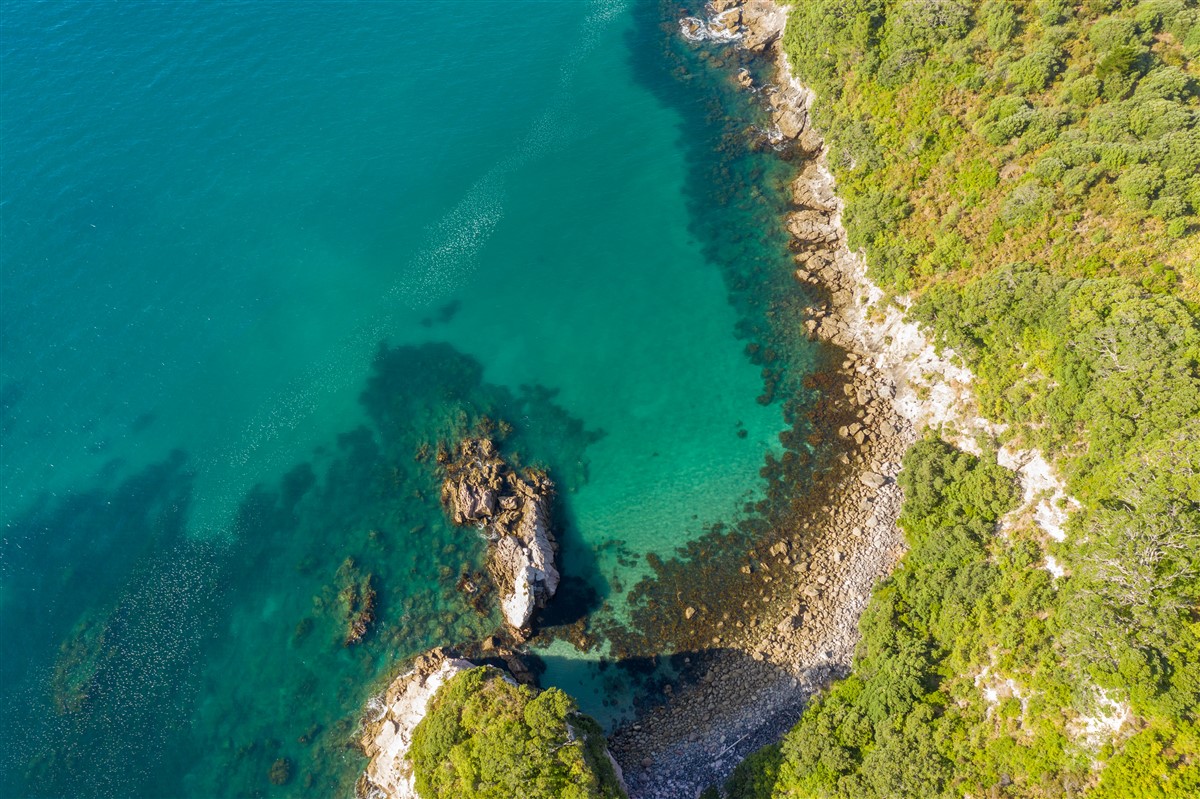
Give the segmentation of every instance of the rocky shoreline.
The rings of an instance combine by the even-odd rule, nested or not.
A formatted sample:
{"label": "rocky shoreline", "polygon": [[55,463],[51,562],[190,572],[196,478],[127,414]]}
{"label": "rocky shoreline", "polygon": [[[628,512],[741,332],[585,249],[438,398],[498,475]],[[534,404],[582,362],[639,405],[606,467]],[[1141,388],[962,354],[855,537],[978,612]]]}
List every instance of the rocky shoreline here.
{"label": "rocky shoreline", "polygon": [[700,681],[676,689],[668,702],[613,733],[610,746],[624,768],[631,798],[693,798],[706,786],[720,783],[749,752],[778,739],[795,724],[811,695],[848,671],[858,637],[857,623],[875,584],[892,571],[904,552],[904,539],[896,524],[903,498],[895,479],[904,453],[926,426],[963,424],[965,437],[978,419],[970,389],[971,373],[938,354],[915,325],[903,321],[903,311],[867,279],[864,260],[849,249],[821,137],[808,120],[813,94],[793,79],[780,42],[787,11],[770,0],[714,0],[707,19],[683,18],[681,34],[706,46],[741,46],[774,61],[775,84],[757,88],[745,70],[734,78],[742,87],[763,92],[773,125],[766,138],[779,149],[791,148],[802,165],[792,185],[792,208],[786,221],[795,254],[795,278],[820,300],[809,307],[804,333],[827,344],[840,359],[840,395],[823,400],[837,410],[824,415],[851,420],[836,429],[845,446],[810,518],[770,548],[757,565],[764,575],[763,590],[774,597],[769,616],[738,624],[723,637]]}
{"label": "rocky shoreline", "polygon": [[[685,17],[679,22],[681,35],[706,47],[742,47],[772,61],[774,80],[759,87],[745,68],[732,78],[744,89],[763,93],[773,127],[764,133],[771,146],[790,152],[800,165],[791,186],[792,208],[785,219],[795,257],[795,276],[817,300],[806,311],[804,334],[827,345],[841,360],[835,382],[842,390],[824,398],[822,418],[851,420],[836,429],[843,446],[831,477],[821,487],[809,519],[774,544],[757,565],[770,610],[712,641],[721,644],[701,680],[673,691],[670,701],[614,733],[610,745],[624,767],[632,799],[693,799],[704,787],[721,783],[747,754],[779,739],[795,724],[811,696],[848,671],[858,639],[857,623],[875,584],[893,570],[906,549],[897,522],[903,499],[896,478],[905,451],[926,428],[964,450],[980,454],[980,439],[994,444],[1004,429],[981,417],[971,387],[973,376],[949,351],[940,353],[915,324],[904,320],[908,299],[889,297],[868,278],[863,255],[850,251],[822,138],[808,118],[814,95],[794,78],[780,43],[788,9],[770,0],[714,0],[707,5],[708,19]],[[1024,502],[1010,517],[1032,519],[1050,539],[1061,540],[1063,521],[1074,503],[1040,452],[1005,446],[999,449],[1001,465],[1016,471],[1024,492]],[[1046,558],[1045,568],[1058,575],[1053,558]]]}
{"label": "rocky shoreline", "polygon": [[[863,258],[849,249],[823,141],[809,120],[813,94],[794,79],[780,44],[788,10],[770,0],[715,0],[707,5],[707,18],[682,17],[678,33],[702,47],[739,47],[772,64],[774,78],[761,86],[745,68],[730,79],[765,98],[771,120],[763,141],[797,162],[786,223],[795,262],[794,278],[813,299],[799,334],[824,344],[836,371],[824,376],[818,418],[825,422],[821,435],[837,440],[833,459],[794,528],[780,532],[743,567],[759,609],[738,614],[736,607],[685,607],[681,621],[714,635],[687,658],[697,679],[663,689],[668,699],[610,735],[609,745],[633,799],[693,799],[706,787],[722,782],[741,760],[757,748],[779,740],[796,722],[812,696],[848,672],[858,638],[857,624],[875,585],[895,568],[906,548],[897,522],[903,498],[896,480],[904,453],[925,429],[934,429],[962,449],[979,452],[979,438],[994,439],[1003,430],[980,417],[971,389],[972,375],[948,353],[939,353],[915,324],[905,321],[906,299],[889,297],[869,280]],[[553,487],[543,475],[518,476],[501,461],[486,440],[468,440],[452,458],[439,459],[447,469],[442,498],[455,523],[478,525],[492,541],[488,566],[504,596],[505,620],[518,642],[528,637],[531,617],[548,600],[558,582],[547,510]],[[1032,516],[1054,538],[1052,524],[1062,526],[1063,488],[1038,452],[1001,449],[1002,464],[1020,472],[1026,502],[1013,516]],[[701,619],[716,611],[721,620]]]}
{"label": "rocky shoreline", "polygon": [[411,669],[395,679],[382,695],[372,700],[368,706],[359,743],[370,762],[357,781],[355,792],[357,799],[418,799],[412,766],[407,757],[416,726],[426,714],[428,704],[441,686],[458,673],[474,667],[472,662],[454,656],[440,647],[422,655],[415,660]]}

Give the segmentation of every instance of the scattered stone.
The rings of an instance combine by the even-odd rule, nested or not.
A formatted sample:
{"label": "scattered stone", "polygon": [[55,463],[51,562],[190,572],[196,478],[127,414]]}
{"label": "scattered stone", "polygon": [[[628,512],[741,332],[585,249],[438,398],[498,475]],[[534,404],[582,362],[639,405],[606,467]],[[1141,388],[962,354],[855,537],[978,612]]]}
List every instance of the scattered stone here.
{"label": "scattered stone", "polygon": [[875,472],[867,471],[862,474],[860,478],[861,482],[868,487],[874,489],[880,488],[887,483],[887,479]]}

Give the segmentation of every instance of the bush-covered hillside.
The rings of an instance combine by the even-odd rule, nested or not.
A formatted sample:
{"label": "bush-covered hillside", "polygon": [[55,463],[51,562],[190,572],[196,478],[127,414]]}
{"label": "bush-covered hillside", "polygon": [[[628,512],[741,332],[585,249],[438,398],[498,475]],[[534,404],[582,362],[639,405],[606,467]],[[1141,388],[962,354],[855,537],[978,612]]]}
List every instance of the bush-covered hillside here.
{"label": "bush-covered hillside", "polygon": [[901,478],[907,496],[901,521],[910,549],[898,571],[878,588],[861,622],[862,640],[850,675],[811,707],[783,743],[747,760],[724,788],[734,797],[1200,797],[1200,324],[1200,76],[1193,60],[1200,51],[1200,13],[1194,0],[969,3],[952,0],[802,0],[792,7],[784,43],[794,70],[817,94],[813,113],[828,142],[852,244],[866,251],[871,276],[888,290],[915,295],[912,316],[973,368],[981,408],[1017,446],[1038,446],[1053,459],[1078,501],[1063,543],[1051,539],[1028,518],[1001,519],[1017,498],[1011,474],[995,465],[994,451],[977,458],[930,438],[909,451]]}
{"label": "bush-covered hillside", "polygon": [[[990,460],[963,453],[934,438],[920,442],[907,453],[901,478],[907,497],[901,522],[911,548],[899,570],[877,590],[861,622],[862,639],[851,675],[810,707],[784,742],[743,765],[727,786],[734,797],[867,797],[1059,796],[1166,797],[1200,796],[1200,741],[1195,716],[1199,689],[1195,534],[1200,527],[1200,452],[1195,425],[1121,465],[1103,502],[1080,516],[1077,545],[1063,558],[1075,568],[1071,576],[1055,578],[1044,567],[1044,544],[1027,532],[996,535],[996,522],[1015,500],[1013,475]],[[1114,743],[1103,721],[1117,718],[1114,706],[1129,707],[1133,715]]]}
{"label": "bush-covered hillside", "polygon": [[966,2],[962,0],[805,0],[792,7],[784,43],[795,73],[818,94],[813,114],[829,145],[853,245],[867,250],[872,276],[885,288],[907,291],[947,279],[957,281],[1003,263],[1022,261],[1047,266],[1074,277],[1121,276],[1153,292],[1174,291],[1192,300],[1200,299],[1200,137],[1197,71],[1192,61],[1200,50],[1200,14],[1193,0],[1087,0],[1081,4],[1060,0]]}
{"label": "bush-covered hillside", "polygon": [[427,799],[622,799],[625,795],[605,751],[604,733],[594,719],[579,713],[573,700],[555,687],[539,693],[509,681],[496,669],[481,667],[459,673],[437,692],[424,719],[416,727],[410,752],[418,793]]}

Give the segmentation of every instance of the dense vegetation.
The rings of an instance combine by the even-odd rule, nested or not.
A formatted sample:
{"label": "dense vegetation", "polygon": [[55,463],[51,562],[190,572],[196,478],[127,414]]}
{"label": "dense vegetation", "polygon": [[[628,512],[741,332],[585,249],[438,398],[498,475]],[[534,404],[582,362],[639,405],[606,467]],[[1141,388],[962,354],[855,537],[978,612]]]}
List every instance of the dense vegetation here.
{"label": "dense vegetation", "polygon": [[1200,295],[1200,244],[1195,233],[1200,211],[1200,137],[1197,72],[1191,61],[1200,49],[1200,15],[1193,0],[1088,0],[1077,6],[1064,0],[961,2],[957,0],[807,0],[793,6],[784,43],[795,71],[819,96],[813,113],[829,144],[853,246],[865,248],[872,275],[882,287],[905,291],[1020,260],[1083,277],[1118,276],[1154,292],[1177,291],[1195,301]]}
{"label": "dense vegetation", "polygon": [[419,794],[427,799],[508,799],[519,796],[531,799],[619,799],[625,796],[605,751],[604,732],[594,720],[578,712],[573,700],[555,687],[539,693],[511,682],[497,669],[482,667],[459,673],[439,690],[430,704],[429,712],[416,727],[410,752]]}
{"label": "dense vegetation", "polygon": [[871,276],[887,290],[915,295],[912,316],[973,369],[981,408],[1014,447],[1039,447],[1053,459],[1079,503],[1060,544],[1025,516],[1008,514],[1018,501],[1012,475],[998,466],[989,441],[978,458],[930,437],[911,448],[900,476],[906,495],[901,521],[910,549],[898,571],[878,587],[860,625],[862,638],[850,675],[812,705],[786,740],[744,762],[723,789],[733,797],[1200,797],[1200,325],[1200,78],[1193,60],[1200,51],[1200,13],[1194,0],[967,2],[951,0],[803,0],[792,8],[784,43],[794,70],[817,94],[815,117],[829,144],[853,247],[865,249]]}

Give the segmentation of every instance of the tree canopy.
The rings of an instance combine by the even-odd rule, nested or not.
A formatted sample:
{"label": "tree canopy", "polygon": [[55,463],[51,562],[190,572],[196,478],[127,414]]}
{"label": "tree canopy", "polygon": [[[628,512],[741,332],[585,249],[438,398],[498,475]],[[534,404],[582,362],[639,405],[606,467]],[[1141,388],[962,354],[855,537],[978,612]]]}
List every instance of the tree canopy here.
{"label": "tree canopy", "polygon": [[444,684],[431,701],[427,714],[416,727],[409,755],[413,763],[418,794],[427,799],[510,799],[517,796],[533,799],[621,799],[625,796],[606,752],[603,731],[593,719],[580,713],[573,699],[554,687],[538,693],[528,687],[515,684],[499,670],[481,666],[460,673]]}

